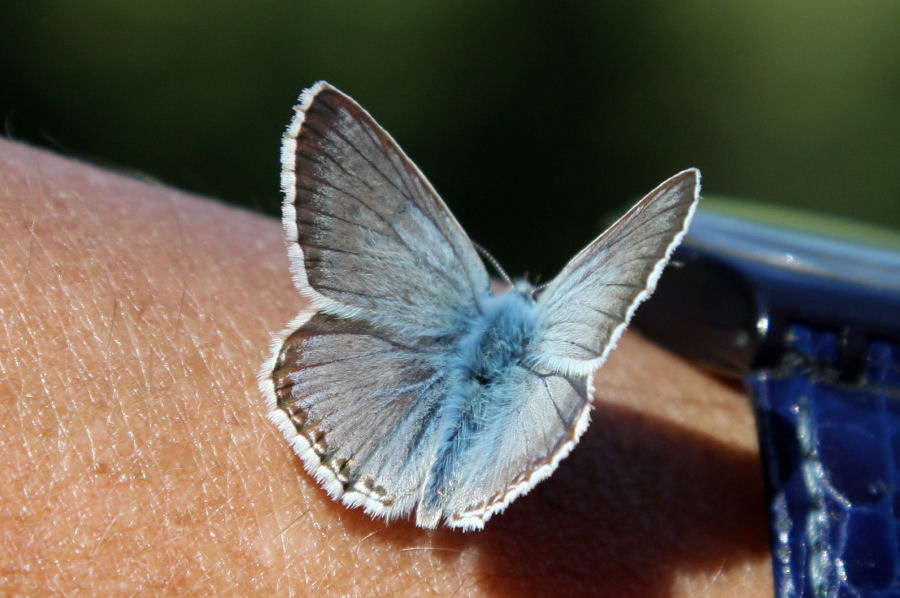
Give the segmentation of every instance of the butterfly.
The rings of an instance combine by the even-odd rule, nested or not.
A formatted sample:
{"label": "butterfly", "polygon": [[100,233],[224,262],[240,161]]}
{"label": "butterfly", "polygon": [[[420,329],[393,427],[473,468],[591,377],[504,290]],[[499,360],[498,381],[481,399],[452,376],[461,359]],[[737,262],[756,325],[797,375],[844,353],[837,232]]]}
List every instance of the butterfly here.
{"label": "butterfly", "polygon": [[638,305],[651,294],[670,255],[684,235],[699,199],[700,175],[696,169],[685,170],[663,182],[572,259],[552,281],[539,289],[522,280],[497,295],[475,247],[430,183],[385,130],[353,99],[323,81],[302,92],[281,146],[284,227],[293,282],[308,304],[273,341],[271,357],[264,363],[259,380],[272,420],[311,473],[332,498],[390,520],[414,513],[417,526],[481,529],[489,518],[550,475],[575,445],[589,423],[594,371],[607,359]]}

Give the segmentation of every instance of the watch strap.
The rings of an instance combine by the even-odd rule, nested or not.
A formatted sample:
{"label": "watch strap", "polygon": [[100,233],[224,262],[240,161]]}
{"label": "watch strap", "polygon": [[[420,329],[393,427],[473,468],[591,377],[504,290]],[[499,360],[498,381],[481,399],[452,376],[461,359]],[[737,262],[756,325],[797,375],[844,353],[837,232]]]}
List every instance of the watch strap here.
{"label": "watch strap", "polygon": [[789,329],[787,342],[791,348],[778,368],[757,371],[745,376],[754,399],[770,512],[771,542],[776,593],[781,598],[832,596],[883,598],[900,596],[900,383],[900,345],[890,341],[873,340],[868,346],[862,380],[842,381],[837,367],[842,339],[834,332],[796,324]]}

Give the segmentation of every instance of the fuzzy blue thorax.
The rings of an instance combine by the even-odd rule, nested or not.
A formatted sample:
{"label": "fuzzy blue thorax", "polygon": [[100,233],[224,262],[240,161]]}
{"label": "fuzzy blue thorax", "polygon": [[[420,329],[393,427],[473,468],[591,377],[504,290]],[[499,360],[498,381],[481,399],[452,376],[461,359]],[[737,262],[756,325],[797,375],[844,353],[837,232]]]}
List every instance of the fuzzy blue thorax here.
{"label": "fuzzy blue thorax", "polygon": [[533,332],[536,314],[535,305],[531,299],[517,289],[510,289],[502,294],[486,298],[482,303],[480,317],[472,322],[469,329],[458,342],[456,350],[458,374],[465,380],[474,381],[483,386],[490,385],[512,366],[520,364]]}

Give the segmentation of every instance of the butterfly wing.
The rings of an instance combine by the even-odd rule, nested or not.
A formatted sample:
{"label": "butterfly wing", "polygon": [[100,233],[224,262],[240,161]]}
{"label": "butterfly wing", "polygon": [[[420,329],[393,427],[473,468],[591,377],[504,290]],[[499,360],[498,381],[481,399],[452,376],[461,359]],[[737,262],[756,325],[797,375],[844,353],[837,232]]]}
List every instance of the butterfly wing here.
{"label": "butterfly wing", "polygon": [[397,327],[406,327],[423,334],[440,333],[466,308],[475,310],[479,296],[491,292],[487,274],[470,240],[430,184],[384,129],[355,101],[322,81],[304,92],[284,138],[282,149],[283,220],[295,285],[319,310],[340,315],[362,315],[369,320]]}
{"label": "butterfly wing", "polygon": [[651,294],[671,254],[686,232],[699,198],[701,173],[695,169],[689,169],[673,176],[655,188],[621,218],[571,260],[538,298],[537,334],[529,352],[529,360],[536,369],[573,376],[586,376],[603,363],[621,335],[638,305]]}
{"label": "butterfly wing", "polygon": [[446,380],[435,365],[463,322],[478,314],[480,298],[491,295],[488,277],[469,239],[426,179],[391,138],[358,103],[322,81],[303,93],[282,143],[283,222],[295,285],[311,304],[274,340],[272,357],[263,366],[259,383],[268,401],[270,419],[277,424],[310,471],[332,496],[352,506],[363,505],[370,514],[400,516],[413,508],[434,438],[434,414],[445,391]]}
{"label": "butterfly wing", "polygon": [[419,496],[418,491],[430,465],[435,438],[435,414],[445,393],[445,380],[428,359],[434,348],[428,343],[377,327],[362,320],[340,318],[320,312],[299,315],[300,325],[277,344],[273,357],[264,367],[263,389],[269,397],[270,419],[279,426],[306,466],[331,496],[350,506],[363,506],[369,514],[391,517],[403,515],[411,510]]}
{"label": "butterfly wing", "polygon": [[448,526],[479,530],[492,515],[503,510],[511,501],[530,490],[554,471],[561,460],[568,455],[588,425],[590,406],[583,381],[557,376],[541,376],[525,368],[517,368],[509,374],[507,383],[492,390],[498,403],[509,397],[515,398],[516,408],[504,410],[490,420],[489,427],[473,444],[459,470],[456,488],[446,507]]}

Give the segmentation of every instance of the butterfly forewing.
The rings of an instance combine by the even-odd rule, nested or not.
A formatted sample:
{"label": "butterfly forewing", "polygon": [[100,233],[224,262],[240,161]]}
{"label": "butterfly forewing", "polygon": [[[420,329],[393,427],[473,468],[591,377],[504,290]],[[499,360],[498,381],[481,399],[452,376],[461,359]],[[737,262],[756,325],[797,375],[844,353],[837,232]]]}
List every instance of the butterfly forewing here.
{"label": "butterfly forewing", "polygon": [[670,255],[685,233],[699,198],[699,171],[691,168],[668,179],[652,191],[600,236],[571,260],[550,284],[538,300],[538,329],[536,340],[530,348],[530,361],[541,371],[549,371],[571,375],[585,376],[601,365],[619,338],[637,306],[651,294]]}
{"label": "butterfly forewing", "polygon": [[476,309],[478,296],[489,292],[488,277],[471,243],[429,183],[386,132],[353,100],[322,82],[304,94],[292,127],[286,136],[282,158],[285,198],[284,223],[292,249],[293,266],[300,291],[330,312],[345,315],[362,314],[370,320],[438,333],[454,324],[454,320]]}

